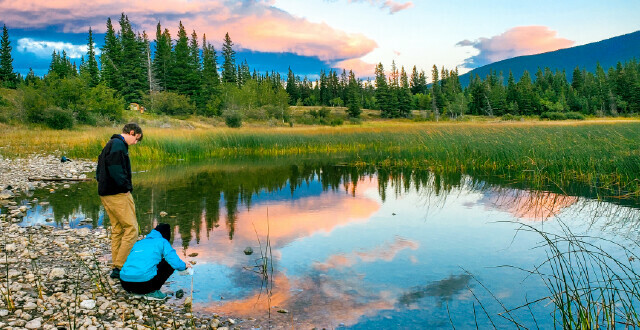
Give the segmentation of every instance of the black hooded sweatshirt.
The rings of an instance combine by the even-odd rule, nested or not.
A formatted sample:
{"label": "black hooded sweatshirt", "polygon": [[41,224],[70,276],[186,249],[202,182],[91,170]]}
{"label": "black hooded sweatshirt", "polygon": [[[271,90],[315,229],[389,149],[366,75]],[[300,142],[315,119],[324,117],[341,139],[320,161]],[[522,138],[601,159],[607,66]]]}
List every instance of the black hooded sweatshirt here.
{"label": "black hooded sweatshirt", "polygon": [[96,178],[98,181],[98,195],[105,196],[129,192],[133,190],[131,178],[131,167],[128,152],[128,146],[123,137],[119,134],[114,134],[103,149],[98,159],[96,174]]}

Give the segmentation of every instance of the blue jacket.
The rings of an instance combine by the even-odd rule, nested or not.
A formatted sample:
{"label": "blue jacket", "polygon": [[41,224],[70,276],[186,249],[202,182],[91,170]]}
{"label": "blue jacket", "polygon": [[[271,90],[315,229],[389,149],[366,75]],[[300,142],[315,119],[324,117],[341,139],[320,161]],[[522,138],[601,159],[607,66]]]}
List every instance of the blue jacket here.
{"label": "blue jacket", "polygon": [[186,269],[186,264],[178,256],[176,252],[168,241],[156,230],[152,230],[146,237],[146,238],[135,243],[120,272],[120,279],[127,282],[145,282],[151,280],[157,273],[157,266],[163,258],[173,268],[180,271]]}

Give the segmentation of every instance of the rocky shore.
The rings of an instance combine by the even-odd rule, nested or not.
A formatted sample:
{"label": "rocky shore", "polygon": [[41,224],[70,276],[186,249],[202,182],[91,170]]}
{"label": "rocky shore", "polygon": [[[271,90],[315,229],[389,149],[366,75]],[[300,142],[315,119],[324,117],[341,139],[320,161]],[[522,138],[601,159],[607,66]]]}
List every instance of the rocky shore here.
{"label": "rocky shore", "polygon": [[31,178],[68,179],[69,181],[86,179],[88,175],[87,173],[95,171],[96,163],[92,161],[82,160],[73,160],[62,162],[61,157],[57,157],[52,155],[34,155],[27,158],[22,158],[10,159],[0,156],[0,200],[6,200],[12,198],[18,193],[30,191],[38,188],[42,188],[59,185],[61,181],[28,180]]}
{"label": "rocky shore", "polygon": [[[127,294],[117,282],[108,277],[110,270],[109,259],[110,243],[109,232],[103,228],[91,230],[86,228],[78,229],[44,226],[20,227],[16,223],[21,222],[32,202],[20,206],[15,199],[18,195],[37,189],[55,189],[59,186],[73,184],[73,180],[87,178],[89,172],[95,171],[95,162],[76,160],[62,163],[59,157],[35,155],[26,159],[8,159],[0,157],[0,206],[4,210],[0,216],[0,329],[177,329],[224,329],[239,327],[233,319],[222,319],[217,315],[199,315],[191,311],[190,297],[176,298],[171,292],[167,302],[154,302],[145,300],[138,296]],[[67,181],[29,180],[31,178],[72,179]]]}
{"label": "rocky shore", "polygon": [[110,267],[104,253],[109,250],[108,232],[104,229],[58,229],[48,226],[20,227],[0,219],[1,240],[0,245],[0,328],[56,329],[62,327],[68,329],[95,329],[99,328],[116,329],[144,329],[151,328],[162,329],[175,328],[224,329],[235,324],[233,319],[221,320],[217,314],[205,316],[191,313],[190,297],[179,298],[171,297],[167,302],[151,302],[125,292],[116,281],[109,278]]}

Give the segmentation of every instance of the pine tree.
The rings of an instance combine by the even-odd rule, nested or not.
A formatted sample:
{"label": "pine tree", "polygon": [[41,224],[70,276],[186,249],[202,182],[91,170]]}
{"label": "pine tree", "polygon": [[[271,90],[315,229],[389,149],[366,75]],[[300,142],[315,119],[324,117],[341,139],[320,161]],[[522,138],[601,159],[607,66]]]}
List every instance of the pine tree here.
{"label": "pine tree", "polygon": [[216,52],[214,46],[207,43],[206,39],[206,35],[203,35],[203,51],[202,86],[202,91],[201,89],[202,101],[205,107],[200,107],[206,116],[220,115],[220,107],[222,102],[220,98],[220,79],[217,70],[217,61]]}
{"label": "pine tree", "polygon": [[190,88],[187,82],[190,76],[189,41],[186,31],[180,20],[179,24],[179,28],[175,45],[171,57],[170,75],[168,79],[168,83],[167,90],[175,91],[181,94],[187,95]]}
{"label": "pine tree", "polygon": [[143,55],[146,47],[140,35],[136,36],[133,30],[130,22],[127,16],[123,13],[119,21],[121,29],[120,32],[120,43],[122,51],[122,56],[120,60],[120,67],[121,87],[120,91],[122,95],[127,102],[134,102],[139,103],[144,92],[148,87],[146,64],[146,56]]}
{"label": "pine tree", "polygon": [[290,67],[288,69],[286,91],[289,96],[289,105],[294,105],[296,104],[299,97],[298,89],[296,85],[296,79],[294,74]]}
{"label": "pine tree", "polygon": [[439,72],[436,65],[433,65],[432,70],[432,87],[431,91],[432,97],[432,112],[433,110],[437,117],[443,107],[443,98],[439,78]]}
{"label": "pine tree", "polygon": [[[510,70],[508,80],[506,94],[506,102],[509,108],[509,109],[514,110],[518,108],[517,103],[518,96],[518,92],[513,74]],[[510,113],[514,114],[518,114],[514,111],[510,111]]]}
{"label": "pine tree", "polygon": [[409,83],[407,75],[403,66],[402,65],[400,75],[400,86],[398,89],[398,116],[403,117],[409,117],[411,112],[413,98],[412,97],[411,91],[409,87]]}
{"label": "pine tree", "polygon": [[13,70],[13,66],[12,64],[13,60],[11,54],[12,48],[8,32],[6,25],[3,25],[3,29],[0,44],[0,85],[9,88],[15,88],[17,83],[17,77]]}
{"label": "pine tree", "polygon": [[89,29],[88,40],[87,44],[88,48],[87,55],[87,60],[84,66],[86,68],[86,72],[88,77],[88,85],[91,87],[97,86],[100,81],[99,70],[96,58],[95,57],[95,53],[93,36],[91,27]]}
{"label": "pine tree", "polygon": [[225,36],[222,49],[223,62],[222,69],[222,81],[226,83],[236,83],[237,79],[236,75],[235,56],[235,52],[233,49],[233,43],[230,38],[228,33],[226,33]]}
{"label": "pine tree", "polygon": [[122,90],[121,65],[122,52],[120,43],[117,37],[110,18],[107,18],[107,31],[105,37],[105,42],[102,49],[101,60],[101,77],[107,86],[118,91]]}
{"label": "pine tree", "polygon": [[381,111],[381,117],[390,117],[390,92],[389,88],[382,63],[380,63],[376,66],[375,73],[375,82],[376,86],[375,93],[376,102],[378,106]]}
{"label": "pine tree", "polygon": [[156,32],[155,52],[152,67],[153,73],[159,89],[162,90],[167,90],[168,81],[170,76],[172,43],[170,34],[168,29],[162,30],[160,22],[158,22]]}
{"label": "pine tree", "polygon": [[189,43],[189,54],[188,77],[187,81],[185,81],[187,88],[186,94],[191,97],[193,101],[195,101],[197,106],[202,106],[202,101],[198,94],[201,84],[201,69],[200,52],[197,35],[194,29],[193,31]]}
{"label": "pine tree", "polygon": [[415,65],[414,64],[410,78],[410,88],[413,95],[417,94],[422,92],[421,87],[419,74]]}
{"label": "pine tree", "polygon": [[360,90],[359,82],[357,80],[354,73],[350,70],[348,78],[347,89],[347,107],[348,105],[347,113],[350,118],[359,118],[361,113]]}

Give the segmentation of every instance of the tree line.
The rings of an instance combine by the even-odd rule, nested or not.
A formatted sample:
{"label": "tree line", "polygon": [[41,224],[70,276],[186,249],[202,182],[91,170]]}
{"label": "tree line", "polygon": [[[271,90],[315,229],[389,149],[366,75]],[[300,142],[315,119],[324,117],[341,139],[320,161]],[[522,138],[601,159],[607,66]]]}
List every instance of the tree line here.
{"label": "tree line", "polygon": [[606,71],[599,65],[593,73],[577,67],[573,72],[570,84],[564,71],[553,72],[548,68],[538,70],[533,77],[526,70],[518,80],[509,72],[506,83],[502,72],[492,72],[485,77],[472,76],[467,87],[462,86],[457,68],[453,70],[432,66],[430,84],[425,72],[413,66],[410,73],[393,62],[388,72],[380,62],[375,68],[373,80],[357,78],[353,71],[321,70],[316,80],[298,76],[289,68],[286,79],[276,72],[260,73],[250,68],[247,62],[237,63],[234,45],[228,33],[224,37],[219,65],[218,52],[204,34],[200,39],[194,29],[190,35],[180,21],[176,38],[158,22],[153,46],[146,31],[135,33],[127,16],[122,13],[117,31],[109,17],[106,22],[106,33],[98,64],[93,33],[89,28],[86,53],[78,67],[64,52],[53,52],[48,72],[42,79],[31,71],[24,77],[15,73],[12,66],[11,47],[6,25],[0,41],[0,84],[7,88],[18,88],[23,92],[22,111],[30,122],[50,122],[57,126],[69,126],[75,121],[90,124],[121,119],[125,104],[140,103],[153,112],[174,115],[224,116],[232,124],[244,118],[290,120],[288,105],[309,106],[345,106],[349,117],[359,117],[362,108],[378,110],[383,118],[407,118],[413,116],[413,110],[423,110],[422,114],[437,118],[453,118],[469,114],[486,116],[521,115],[529,116],[550,113],[574,112],[586,115],[615,115],[640,112],[640,65],[636,60],[620,63]]}

